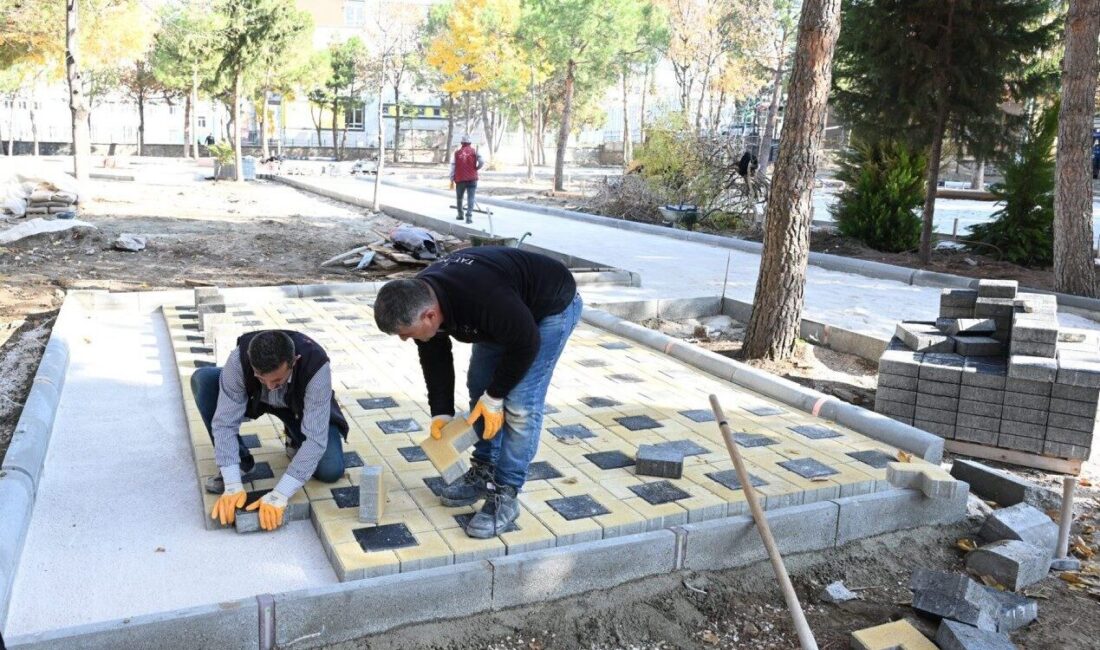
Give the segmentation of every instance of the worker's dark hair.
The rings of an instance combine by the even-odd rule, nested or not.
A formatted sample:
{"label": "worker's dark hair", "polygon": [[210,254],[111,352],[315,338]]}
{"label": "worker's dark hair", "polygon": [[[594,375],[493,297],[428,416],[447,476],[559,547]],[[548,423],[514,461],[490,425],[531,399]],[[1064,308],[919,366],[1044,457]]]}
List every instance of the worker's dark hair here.
{"label": "worker's dark hair", "polygon": [[247,352],[250,364],[257,373],[266,374],[278,369],[285,363],[293,366],[295,358],[295,344],[289,335],[282,331],[276,330],[268,330],[258,334],[250,340]]}
{"label": "worker's dark hair", "polygon": [[388,334],[395,334],[399,328],[409,327],[414,324],[424,311],[433,305],[433,296],[426,282],[413,278],[390,280],[380,289],[374,303],[374,315],[377,328]]}

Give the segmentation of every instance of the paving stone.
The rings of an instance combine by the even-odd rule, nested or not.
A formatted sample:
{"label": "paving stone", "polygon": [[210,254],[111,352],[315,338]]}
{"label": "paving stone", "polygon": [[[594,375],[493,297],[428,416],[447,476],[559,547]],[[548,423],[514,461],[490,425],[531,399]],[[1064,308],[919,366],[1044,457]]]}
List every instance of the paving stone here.
{"label": "paving stone", "polygon": [[936,650],[936,645],[923,636],[912,624],[904,620],[900,620],[852,632],[852,649],[857,650]]}
{"label": "paving stone", "polygon": [[974,310],[974,318],[991,318],[997,321],[1001,319],[1008,319],[1009,325],[1015,310],[1014,300],[1009,298],[980,297],[975,301]]}
{"label": "paving stone", "polygon": [[961,414],[967,414],[980,416],[988,418],[1001,418],[1002,406],[999,404],[992,404],[985,402],[962,399],[959,401],[958,412]]}
{"label": "paving stone", "polygon": [[778,465],[804,478],[811,479],[839,474],[837,470],[813,458],[802,458],[779,462]]}
{"label": "paving stone", "polygon": [[[742,485],[740,479],[735,469],[718,471],[706,473],[705,476],[731,490],[742,490]],[[759,487],[769,484],[764,480],[750,473],[749,479],[753,487]]]}
{"label": "paving stone", "polygon": [[1007,364],[1000,361],[992,361],[984,358],[967,358],[964,363],[964,368],[961,378],[961,385],[988,389],[1003,390],[1006,384],[1007,372]]}
{"label": "paving stone", "polygon": [[595,367],[604,367],[608,365],[607,362],[601,359],[582,359],[577,362],[579,365],[590,368]]}
{"label": "paving stone", "polygon": [[601,469],[608,470],[631,466],[635,464],[634,459],[620,451],[606,451],[586,454],[583,456]]}
{"label": "paving stone", "polygon": [[380,466],[365,466],[361,469],[358,501],[359,513],[359,521],[366,523],[378,523],[383,519],[387,497],[384,482],[384,468]]}
{"label": "paving stone", "polygon": [[1054,359],[1057,354],[1057,349],[1056,344],[1046,344],[1012,339],[1010,345],[1010,353],[1013,357],[1020,356],[1029,356],[1043,358]]}
{"label": "paving stone", "polygon": [[544,404],[543,411],[543,415],[550,415],[560,413],[560,410],[556,407],[550,404]]}
{"label": "paving stone", "polygon": [[884,400],[915,405],[917,392],[912,390],[907,390],[885,387],[879,387],[876,392],[876,398],[880,398]]}
{"label": "paving stone", "polygon": [[679,479],[682,475],[684,454],[677,449],[655,445],[640,445],[637,451],[635,472],[639,475]]}
{"label": "paving stone", "polygon": [[961,494],[969,491],[966,483],[956,480],[947,472],[937,465],[921,462],[889,462],[887,466],[887,481],[894,487],[918,490],[926,497],[934,499],[954,500]]}
{"label": "paving stone", "polygon": [[666,480],[634,486],[630,486],[629,490],[640,497],[651,505],[658,505],[673,502],[692,497],[689,493],[675,486]]}
{"label": "paving stone", "polygon": [[935,395],[955,398],[959,397],[961,385],[957,383],[926,380],[918,380],[918,388],[916,392],[927,395]]}
{"label": "paving stone", "polygon": [[426,453],[418,446],[401,447],[397,450],[407,462],[412,463],[428,461],[429,459]]}
{"label": "paving stone", "polygon": [[1004,540],[1020,540],[1048,550],[1052,558],[1056,549],[1058,532],[1058,526],[1045,513],[1026,503],[1021,503],[997,510],[989,515],[979,532],[980,539],[990,542]]}
{"label": "paving stone", "polygon": [[998,632],[1006,633],[1028,625],[1038,617],[1038,606],[1035,600],[1009,592],[997,590],[991,587],[984,587],[991,599],[999,605],[997,628]]}
{"label": "paving stone", "polygon": [[1090,456],[1091,446],[1079,446],[1056,442],[1047,440],[1043,444],[1043,454],[1061,458],[1087,460]]}
{"label": "paving stone", "polygon": [[1100,388],[1071,386],[1063,383],[1055,383],[1051,388],[1051,398],[1057,398],[1085,402],[1090,404],[1095,407],[1100,400]]}
{"label": "paving stone", "polygon": [[996,432],[1000,430],[1001,418],[986,417],[959,412],[956,421],[956,426],[979,429]]}
{"label": "paving stone", "polygon": [[995,446],[1000,433],[993,431],[989,431],[956,425],[955,430],[955,440],[979,444]]}
{"label": "paving stone", "polygon": [[1004,347],[1002,342],[991,337],[985,336],[961,336],[957,335],[953,337],[955,344],[955,351],[959,354],[966,356],[984,357],[987,356],[998,356],[1004,354]]}
{"label": "paving stone", "polygon": [[954,352],[954,340],[940,332],[933,323],[915,322],[901,322],[896,327],[895,336],[900,339],[910,349],[920,352]]}
{"label": "paving stone", "polygon": [[700,423],[711,422],[715,422],[715,417],[712,411],[700,409],[696,409],[694,410],[689,410],[679,411],[680,414],[694,422]]}
{"label": "paving stone", "polygon": [[976,336],[991,334],[995,331],[996,327],[995,323],[990,319],[956,318],[939,318],[936,322],[936,327],[946,334],[951,336],[955,336],[960,334]]}
{"label": "paving stone", "polygon": [[912,391],[917,390],[918,382],[917,378],[903,375],[898,375],[880,372],[878,376],[878,388],[892,388]]}
{"label": "paving stone", "polygon": [[357,402],[362,409],[367,410],[373,410],[389,408],[396,408],[398,405],[396,401],[391,397],[379,397],[375,398],[368,398],[358,399]]}
{"label": "paving stone", "polygon": [[841,437],[842,434],[830,428],[820,425],[814,424],[812,425],[798,425],[789,427],[789,429],[801,435],[811,439],[823,439]]}
{"label": "paving stone", "polygon": [[415,419],[409,418],[402,418],[393,420],[381,421],[377,422],[378,427],[387,435],[393,434],[418,432],[423,430],[419,423]]}
{"label": "paving stone", "polygon": [[654,446],[663,449],[672,450],[684,457],[688,457],[710,453],[710,450],[690,440],[682,439],[681,440],[669,441],[655,444]]}
{"label": "paving stone", "polygon": [[662,424],[651,417],[647,415],[638,415],[634,416],[627,416],[614,418],[614,420],[631,431],[635,431],[662,428]]}
{"label": "paving stone", "polygon": [[978,284],[977,293],[977,298],[1016,298],[1018,289],[1018,281],[1012,280],[980,279]]}
{"label": "paving stone", "polygon": [[764,435],[754,434],[743,432],[736,432],[734,435],[735,442],[740,446],[747,448],[752,448],[777,444],[779,441]]}
{"label": "paving stone", "polygon": [[[1030,438],[1039,443],[1045,438],[1046,427],[1040,424],[1001,419],[1001,423],[1000,434],[1014,436]],[[1039,448],[1042,444],[1033,443],[1018,443],[1024,445],[1028,448]]]}
{"label": "paving stone", "polygon": [[343,453],[344,461],[344,465],[345,469],[355,468],[364,466],[364,462],[357,452],[353,451],[346,451]]}
{"label": "paving stone", "polygon": [[621,350],[628,349],[632,347],[630,344],[620,341],[614,341],[612,342],[608,342],[600,343],[599,345],[604,348],[608,350]]}
{"label": "paving stone", "polygon": [[1050,400],[1049,408],[1051,412],[1096,419],[1097,411],[1097,405],[1079,401],[1063,399],[1052,397]]}
{"label": "paving stone", "polygon": [[627,373],[621,373],[615,374],[608,375],[608,378],[621,383],[640,383],[644,381],[643,379],[635,375]]}
{"label": "paving stone", "polygon": [[1051,560],[1051,571],[1079,571],[1082,565],[1079,559],[1071,557],[1064,558],[1058,558]]}
{"label": "paving stone", "polygon": [[938,312],[938,316],[942,318],[969,319],[974,317],[974,312],[973,307],[959,307],[943,306],[941,305]]}
{"label": "paving stone", "polygon": [[1044,424],[1054,427],[1090,433],[1094,430],[1096,423],[1095,418],[1075,416],[1063,413],[1050,412]]}
{"label": "paving stone", "polygon": [[954,307],[973,307],[978,297],[978,291],[969,289],[942,289],[940,297],[940,305]]}
{"label": "paving stone", "polygon": [[594,517],[611,513],[604,506],[590,496],[586,494],[546,500],[546,504],[568,521],[573,521],[578,519]]}
{"label": "paving stone", "polygon": [[1009,393],[1014,393],[1029,394],[1043,396],[1049,396],[1052,389],[1053,384],[1045,381],[1038,381],[1027,379],[1008,377],[1005,382],[1005,391]]}
{"label": "paving stone", "polygon": [[360,488],[357,486],[345,486],[347,487],[331,488],[330,491],[338,508],[342,509],[347,508],[358,507],[360,500]]}
{"label": "paving stone", "polygon": [[537,461],[530,464],[528,467],[527,481],[546,480],[558,478],[563,476],[560,472],[548,462],[544,461]]}
{"label": "paving stone", "polygon": [[961,355],[941,353],[926,353],[919,370],[919,378],[928,380],[952,383],[961,383],[965,359]]}
{"label": "paving stone", "polygon": [[1025,408],[1043,411],[1048,411],[1050,408],[1050,398],[1045,395],[1005,391],[1004,396],[1004,404]]}
{"label": "paving stone", "polygon": [[957,418],[957,412],[954,408],[940,409],[921,406],[917,405],[915,410],[914,419],[929,422],[954,426]]}
{"label": "paving stone", "polygon": [[1027,313],[1037,313],[1056,314],[1057,310],[1057,296],[1050,294],[1029,293],[1018,293],[1015,301],[1015,305],[1018,312]]}
{"label": "paving stone", "polygon": [[996,631],[998,627],[999,604],[992,599],[984,586],[964,575],[942,571],[935,571],[918,567],[912,574],[909,587],[913,592],[912,608],[919,612],[937,617],[956,620],[986,630]]}
{"label": "paving stone", "polygon": [[994,501],[1002,506],[1010,506],[1022,503],[1028,503],[1042,510],[1060,508],[1061,494],[1034,484],[1008,473],[969,459],[956,458],[951,469],[952,476],[969,484],[972,492],[985,499]]}
{"label": "paving stone", "polygon": [[891,401],[880,398],[876,396],[875,407],[876,412],[896,418],[900,417],[903,418],[912,419],[915,413],[915,405]]}
{"label": "paving stone", "polygon": [[892,488],[867,494],[832,499],[840,507],[836,533],[836,545],[841,546],[851,541],[884,533],[910,528],[957,522],[966,517],[968,492],[961,488],[953,499],[929,499],[918,490]]}
{"label": "paving stone", "polygon": [[573,424],[562,426],[550,427],[547,429],[551,434],[560,439],[582,439],[595,438],[596,434],[583,425],[579,424]]}
{"label": "paving stone", "polygon": [[246,448],[253,449],[257,448],[262,446],[259,436],[254,434],[248,435],[241,435],[240,438]]}
{"label": "paving stone", "polygon": [[998,405],[1002,405],[1005,392],[1003,389],[982,388],[974,386],[962,385],[960,389],[959,397],[962,402],[975,401]]}
{"label": "paving stone", "polygon": [[[916,405],[919,411],[921,408],[934,409],[951,413],[951,417],[948,423],[954,423],[954,419],[953,412],[958,411],[959,402],[958,398],[932,394],[922,393],[918,393]],[[926,418],[930,420],[936,418]]]}
{"label": "paving stone", "polygon": [[1015,350],[1010,358],[1008,375],[1013,378],[1047,382],[1053,382],[1057,376],[1058,368],[1057,360],[1050,354],[1050,358],[1043,356],[1029,356]]}
{"label": "paving stone", "polygon": [[1013,343],[1024,342],[1054,346],[1058,340],[1058,322],[1056,316],[1048,314],[1021,313],[1017,312],[1013,317],[1012,338]]}
{"label": "paving stone", "polygon": [[763,417],[783,414],[787,412],[782,409],[768,405],[757,405],[755,406],[742,406],[745,410],[759,417]]}
{"label": "paving stone", "polygon": [[446,424],[443,429],[440,440],[430,436],[421,441],[419,445],[445,483],[449,484],[469,470],[469,461],[463,452],[476,443],[479,437],[473,427],[468,424],[464,418],[459,417]]}
{"label": "paving stone", "polygon": [[[1002,419],[1025,423],[1041,425],[1046,425],[1048,420],[1047,413],[1042,410],[1031,409],[1011,404],[1006,401],[1002,408]],[[1063,416],[1066,417],[1074,417],[1072,416]]]}
{"label": "paving stone", "polygon": [[1085,447],[1090,447],[1092,442],[1093,436],[1093,432],[1084,432],[1048,426],[1046,429],[1045,441]]}
{"label": "paving stone", "polygon": [[927,420],[922,420],[915,417],[912,426],[937,435],[946,439],[954,439],[955,433],[955,425],[951,424]]}
{"label": "paving stone", "polygon": [[404,523],[396,523],[355,529],[352,534],[364,552],[369,552],[387,550],[393,550],[418,545],[417,540]]}
{"label": "paving stone", "polygon": [[984,630],[948,619],[942,619],[935,638],[936,643],[940,650],[1015,650],[1016,646],[1012,643],[1007,635],[991,631]]}
{"label": "paving stone", "polygon": [[603,408],[617,406],[621,405],[621,403],[611,399],[595,396],[587,396],[580,398],[580,401],[590,408]]}
{"label": "paving stone", "polygon": [[923,358],[923,353],[914,352],[906,348],[899,338],[895,337],[879,359],[879,372],[883,373],[914,377],[918,376],[920,365]]}
{"label": "paving stone", "polygon": [[1012,591],[1017,591],[1045,578],[1049,572],[1051,558],[1048,549],[1017,540],[1002,540],[981,547],[967,554],[966,565],[968,570],[980,576],[987,576]]}
{"label": "paving stone", "polygon": [[[685,539],[682,568],[687,570],[710,571],[740,567],[767,559],[768,555],[751,515],[739,515],[683,525],[681,529]],[[781,553],[786,558],[789,554],[833,548],[836,542],[838,505],[832,501],[821,501],[812,503],[766,510],[764,514]]]}
{"label": "paving stone", "polygon": [[1084,355],[1061,352],[1058,356],[1058,370],[1056,379],[1057,383],[1066,384],[1079,387],[1092,388],[1100,388],[1100,355]]}
{"label": "paving stone", "polygon": [[275,475],[269,463],[265,461],[255,463],[253,468],[242,477],[242,480],[247,480],[247,482],[252,482],[270,479],[274,479]]}
{"label": "paving stone", "polygon": [[878,450],[861,450],[863,451],[849,452],[846,455],[874,468],[879,469],[885,469],[889,463],[898,460],[893,456]]}

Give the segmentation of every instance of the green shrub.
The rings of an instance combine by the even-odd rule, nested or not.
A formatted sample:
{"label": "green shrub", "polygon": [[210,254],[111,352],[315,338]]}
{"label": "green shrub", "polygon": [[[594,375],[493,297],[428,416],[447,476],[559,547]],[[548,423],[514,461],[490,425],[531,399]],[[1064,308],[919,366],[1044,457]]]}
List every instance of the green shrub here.
{"label": "green shrub", "polygon": [[635,158],[641,167],[641,173],[655,194],[660,196],[668,203],[683,203],[705,206],[709,205],[720,191],[720,172],[705,155],[706,149],[680,113],[671,113],[648,129],[646,143],[639,148]]}
{"label": "green shrub", "polygon": [[970,232],[971,248],[984,253],[991,252],[989,246],[995,247],[1003,260],[1027,266],[1048,267],[1053,263],[1053,233],[1055,170],[1054,144],[1058,130],[1058,102],[1046,109],[1029,129],[1028,135],[1018,155],[1002,162],[1004,181],[991,185],[990,190],[1004,206],[992,215],[992,221],[972,226]]}
{"label": "green shrub", "polygon": [[890,252],[899,252],[914,249],[919,245],[922,220],[915,210],[924,203],[926,158],[901,142],[883,141],[872,143],[858,143],[842,156],[837,177],[847,185],[838,195],[838,201],[830,210],[841,234],[855,238],[874,249]]}
{"label": "green shrub", "polygon": [[223,166],[234,164],[234,149],[229,143],[224,141],[213,144],[208,147],[210,153],[218,165]]}

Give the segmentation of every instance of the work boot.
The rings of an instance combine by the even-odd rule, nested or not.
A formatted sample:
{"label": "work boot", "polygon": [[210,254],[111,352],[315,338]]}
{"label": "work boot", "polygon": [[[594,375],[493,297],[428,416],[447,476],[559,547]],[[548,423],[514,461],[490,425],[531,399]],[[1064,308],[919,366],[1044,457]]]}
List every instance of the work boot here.
{"label": "work boot", "polygon": [[468,224],[472,224],[472,217],[471,215],[467,215],[465,219],[465,222]]}
{"label": "work boot", "polygon": [[470,521],[466,528],[466,533],[469,537],[479,539],[488,539],[506,531],[516,520],[520,513],[520,504],[517,497],[517,491],[514,487],[493,484],[482,508]]}
{"label": "work boot", "polygon": [[440,502],[447,507],[458,507],[470,505],[483,498],[487,495],[490,484],[493,478],[493,471],[490,465],[474,461],[471,467],[467,472],[452,483],[444,486],[440,493]]}
{"label": "work boot", "polygon": [[[207,478],[204,482],[204,488],[207,493],[219,495],[225,492],[225,488],[223,478],[220,473]],[[253,480],[250,473],[255,467],[255,460],[251,457],[246,458],[248,462],[246,470],[245,458],[241,462],[242,475],[241,477],[242,483],[248,483]]]}
{"label": "work boot", "polygon": [[459,213],[456,218],[456,220],[461,221],[463,220],[463,215],[460,213]]}

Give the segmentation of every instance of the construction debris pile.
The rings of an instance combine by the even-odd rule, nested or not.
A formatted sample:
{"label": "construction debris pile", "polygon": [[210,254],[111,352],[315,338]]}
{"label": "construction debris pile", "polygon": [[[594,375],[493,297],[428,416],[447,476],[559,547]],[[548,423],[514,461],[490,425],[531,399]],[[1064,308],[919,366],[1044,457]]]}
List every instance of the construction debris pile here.
{"label": "construction debris pile", "polygon": [[444,237],[436,233],[414,226],[402,225],[393,229],[386,235],[370,243],[358,246],[322,262],[321,268],[340,266],[356,271],[380,271],[387,275],[426,266],[445,254],[446,249],[453,250],[461,245],[462,241],[453,237]]}
{"label": "construction debris pile", "polygon": [[879,365],[879,380],[874,411],[951,440],[1063,459],[1086,460],[1089,456],[1100,397],[1100,338],[1092,331],[1059,329],[1054,295],[1018,293],[1016,281],[981,280],[976,290],[945,289],[941,295],[940,316],[935,322],[901,322]]}
{"label": "construction debris pile", "polygon": [[17,173],[10,177],[2,187],[0,199],[0,213],[5,216],[24,217],[30,215],[48,215],[75,216],[75,211],[79,196],[74,185],[52,175],[48,178],[37,175],[26,175]]}

